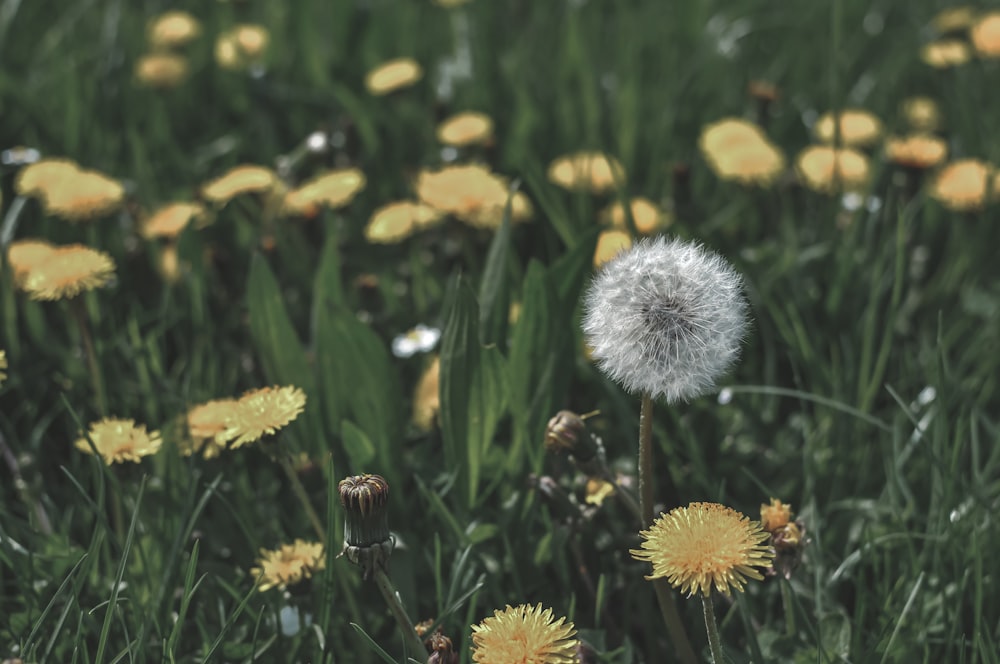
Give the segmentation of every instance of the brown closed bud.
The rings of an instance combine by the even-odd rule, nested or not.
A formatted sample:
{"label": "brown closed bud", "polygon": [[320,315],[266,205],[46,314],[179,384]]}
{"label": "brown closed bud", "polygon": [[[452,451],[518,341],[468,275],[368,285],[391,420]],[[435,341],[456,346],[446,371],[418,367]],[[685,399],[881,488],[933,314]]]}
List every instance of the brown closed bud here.
{"label": "brown closed bud", "polygon": [[453,644],[450,638],[437,631],[424,643],[428,646],[430,653],[428,660],[428,664],[457,664],[458,660],[458,655],[454,650]]}
{"label": "brown closed bud", "polygon": [[345,555],[350,561],[362,567],[366,579],[377,566],[386,571],[394,544],[389,530],[387,504],[390,485],[380,475],[366,474],[346,478],[337,484],[340,500],[346,515],[344,530],[344,548],[341,555]]}
{"label": "brown closed bud", "polygon": [[598,447],[588,431],[584,422],[585,417],[568,410],[562,410],[550,419],[547,425],[545,437],[545,446],[548,451],[555,452],[566,450],[579,462],[584,463],[592,459],[598,452]]}

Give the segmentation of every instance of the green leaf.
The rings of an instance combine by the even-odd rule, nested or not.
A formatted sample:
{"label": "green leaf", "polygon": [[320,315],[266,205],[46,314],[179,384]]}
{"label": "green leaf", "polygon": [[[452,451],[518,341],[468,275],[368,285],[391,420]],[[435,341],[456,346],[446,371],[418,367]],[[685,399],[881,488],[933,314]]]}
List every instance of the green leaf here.
{"label": "green leaf", "polygon": [[365,472],[376,456],[376,449],[369,437],[359,428],[349,420],[343,420],[341,431],[344,447],[350,461],[351,472],[356,474]]}
{"label": "green leaf", "polygon": [[509,285],[507,277],[507,263],[510,252],[511,234],[511,198],[508,198],[501,224],[493,238],[488,253],[479,291],[480,317],[479,316],[480,338],[483,344],[503,344],[506,339],[506,331],[509,314]]}
{"label": "green leaf", "polygon": [[460,278],[450,284],[446,320],[441,349],[441,367],[440,390],[442,433],[444,441],[445,462],[449,468],[456,468],[467,493],[468,507],[474,506],[478,498],[478,488],[482,472],[482,459],[506,405],[507,391],[503,357],[495,347],[485,348],[479,343],[478,322],[478,306],[471,290]]}

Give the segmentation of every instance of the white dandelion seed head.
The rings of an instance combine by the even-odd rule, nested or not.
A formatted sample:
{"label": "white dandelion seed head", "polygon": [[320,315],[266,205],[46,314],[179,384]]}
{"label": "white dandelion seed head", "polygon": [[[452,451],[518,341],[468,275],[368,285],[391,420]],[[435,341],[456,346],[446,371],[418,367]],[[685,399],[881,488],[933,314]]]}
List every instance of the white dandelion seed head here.
{"label": "white dandelion seed head", "polygon": [[747,323],[747,304],[742,291],[742,278],[724,259],[697,244],[662,237],[640,241],[608,262],[595,277],[585,297],[582,326],[587,342],[600,369],[630,392],[640,392],[672,402],[689,400],[712,389],[716,381],[736,360]]}

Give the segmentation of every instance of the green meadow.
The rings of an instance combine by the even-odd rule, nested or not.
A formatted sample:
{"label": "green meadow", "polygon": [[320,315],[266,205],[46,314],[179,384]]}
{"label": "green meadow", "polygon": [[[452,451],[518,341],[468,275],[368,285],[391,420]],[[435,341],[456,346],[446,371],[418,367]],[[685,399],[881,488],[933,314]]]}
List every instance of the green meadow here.
{"label": "green meadow", "polygon": [[[425,662],[376,585],[342,553],[346,518],[337,483],[370,472],[388,481],[387,515],[394,545],[387,574],[408,622],[430,621],[452,645],[434,663],[506,662],[473,649],[472,627],[508,605],[540,605],[575,626],[580,663],[711,662],[700,598],[669,592],[695,656],[677,655],[637,548],[639,399],[605,376],[589,356],[579,321],[608,207],[642,197],[659,210],[654,233],[699,243],[726,259],[743,276],[749,323],[734,367],[698,399],[653,403],[651,427],[656,514],[695,502],[721,503],[755,520],[773,497],[791,505],[800,537],[789,569],[747,581],[745,592],[712,595],[725,662],[1000,663],[1000,590],[994,548],[1000,548],[1000,203],[1000,34],[991,57],[968,27],[933,22],[944,5],[926,0],[800,2],[616,0],[474,0],[449,8],[427,0],[0,1],[0,347],[7,361],[0,399],[0,662]],[[864,109],[879,120],[878,137],[856,148],[867,171],[850,187],[836,171],[823,192],[812,189],[796,158],[817,141],[815,120],[834,109]],[[506,195],[483,206],[478,185],[459,182],[443,193],[456,204],[385,239],[369,222],[389,202],[427,200],[418,186],[429,171],[481,163],[499,186],[530,204],[530,219]],[[113,270],[75,296],[39,297],[40,280],[8,250],[25,240],[90,247],[113,260]],[[698,143],[705,127],[728,117],[753,122],[782,157],[773,175],[753,180],[724,178]],[[243,419],[223,419],[199,440],[187,415],[194,406],[272,386],[298,389],[306,402],[243,440]],[[617,488],[606,498],[570,454],[546,450],[550,419],[563,409],[586,416],[586,439],[599,438]],[[915,168],[888,156],[884,140],[912,133],[906,99],[932,99],[940,120],[923,128],[946,146],[947,156]],[[90,426],[106,417],[131,419],[160,445],[140,459],[106,462]],[[609,186],[565,188],[552,180],[552,161],[582,151],[619,162]],[[70,160],[109,179],[118,199],[97,212],[78,169],[29,188],[27,170],[37,158]],[[323,545],[311,566],[274,585],[258,579],[264,555],[298,539]],[[290,196],[324,172],[351,169],[364,179],[342,202],[323,199],[293,210]],[[493,135],[480,145],[444,146],[436,130],[442,120],[465,110],[489,115]],[[371,91],[365,74],[394,58],[412,58],[423,74],[387,95]],[[190,12],[198,28],[184,44],[155,44],[152,20],[170,9]],[[267,168],[265,185],[217,198],[206,185],[245,164]],[[200,206],[175,232],[149,233],[153,212],[178,201]],[[968,56],[944,67],[927,63],[926,46],[947,38]],[[943,176],[950,163],[982,164],[982,177],[959,181],[956,203]],[[637,237],[641,221],[630,207],[617,233]],[[173,57],[162,72],[142,69],[151,53]],[[417,325],[442,333],[421,346]],[[265,29],[233,42],[241,24]],[[839,146],[853,140],[845,127],[831,138]]]}

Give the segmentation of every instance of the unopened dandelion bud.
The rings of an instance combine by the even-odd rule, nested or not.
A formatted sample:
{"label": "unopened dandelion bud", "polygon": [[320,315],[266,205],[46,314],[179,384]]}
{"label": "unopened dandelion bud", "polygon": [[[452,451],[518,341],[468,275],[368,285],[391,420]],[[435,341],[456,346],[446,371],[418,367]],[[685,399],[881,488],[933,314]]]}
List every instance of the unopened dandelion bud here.
{"label": "unopened dandelion bud", "polygon": [[436,631],[424,642],[430,652],[428,660],[428,664],[455,664],[459,661],[458,654],[454,649],[451,639],[440,632]]}
{"label": "unopened dandelion bud", "polygon": [[583,417],[569,410],[562,410],[550,419],[547,425],[545,436],[545,446],[547,451],[554,452],[567,451],[576,458],[580,460],[586,460],[592,457],[597,451],[596,446],[587,430]]}
{"label": "unopened dandelion bud", "polygon": [[363,569],[365,579],[377,566],[386,571],[394,544],[388,525],[388,514],[387,509],[389,486],[385,479],[378,475],[365,474],[345,478],[338,485],[340,500],[346,514],[343,555]]}

